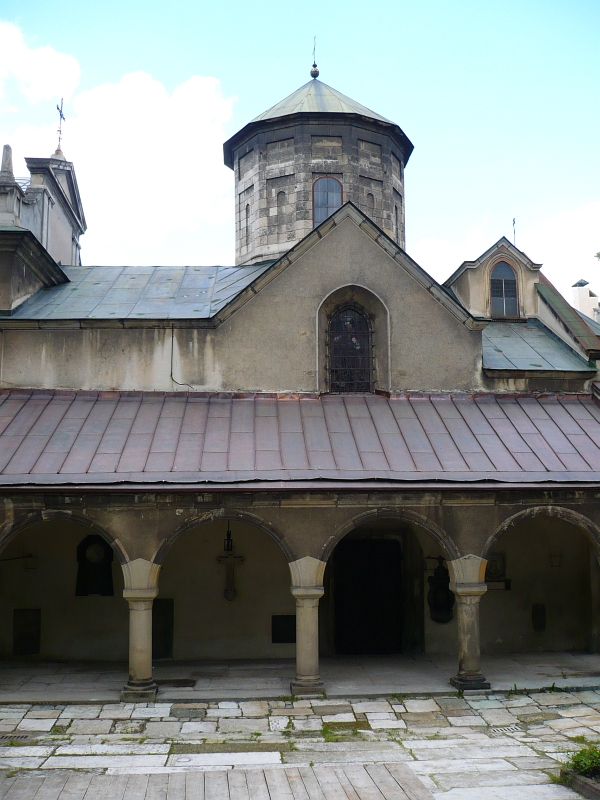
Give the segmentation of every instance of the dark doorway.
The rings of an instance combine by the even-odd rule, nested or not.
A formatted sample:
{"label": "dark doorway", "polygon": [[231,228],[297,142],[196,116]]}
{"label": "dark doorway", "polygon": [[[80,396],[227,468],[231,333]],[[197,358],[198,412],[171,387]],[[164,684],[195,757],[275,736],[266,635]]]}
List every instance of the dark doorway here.
{"label": "dark doorway", "polygon": [[41,609],[13,609],[13,655],[18,656],[22,656],[35,655],[40,653],[41,640]]}
{"label": "dark doorway", "polygon": [[334,629],[335,649],[338,654],[389,654],[402,652],[403,593],[402,588],[402,549],[400,541],[396,539],[363,538],[359,539],[344,539],[338,544],[333,555],[334,607]]}
{"label": "dark doorway", "polygon": [[152,614],[152,645],[153,659],[157,660],[162,659],[169,659],[173,657],[174,621],[174,599],[158,598],[153,601]]}

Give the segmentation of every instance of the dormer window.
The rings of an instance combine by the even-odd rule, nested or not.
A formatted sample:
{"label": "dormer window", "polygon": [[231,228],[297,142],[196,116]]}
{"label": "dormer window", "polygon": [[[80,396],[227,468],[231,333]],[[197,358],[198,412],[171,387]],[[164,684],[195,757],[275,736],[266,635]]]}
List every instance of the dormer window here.
{"label": "dormer window", "polygon": [[499,262],[492,271],[491,276],[491,316],[497,318],[516,318],[518,314],[516,276],[512,268],[505,262]]}
{"label": "dormer window", "polygon": [[339,180],[332,177],[326,176],[317,178],[313,185],[313,224],[315,227],[325,220],[336,210],[342,206],[342,186]]}

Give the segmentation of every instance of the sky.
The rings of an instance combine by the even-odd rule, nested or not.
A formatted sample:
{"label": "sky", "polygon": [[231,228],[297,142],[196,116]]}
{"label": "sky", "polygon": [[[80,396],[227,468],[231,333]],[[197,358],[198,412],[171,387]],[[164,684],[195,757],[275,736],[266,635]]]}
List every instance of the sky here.
{"label": "sky", "polygon": [[231,0],[227,3],[184,0],[105,0],[99,3],[0,0],[0,143],[12,144],[17,176],[27,175],[23,156],[48,156],[56,149],[57,102],[64,98],[64,154],[74,163],[89,229],[81,241],[83,264],[232,264],[234,260],[233,173],[223,165],[222,143],[251,119],[309,81],[314,35],[321,80],[400,125],[415,147],[406,171],[406,251],[437,280],[444,280],[465,260],[475,259],[505,234],[512,242],[514,217],[517,243],[570,300],[573,282],[583,277],[600,293],[600,183],[600,0],[382,0],[372,5],[350,0],[314,3]]}

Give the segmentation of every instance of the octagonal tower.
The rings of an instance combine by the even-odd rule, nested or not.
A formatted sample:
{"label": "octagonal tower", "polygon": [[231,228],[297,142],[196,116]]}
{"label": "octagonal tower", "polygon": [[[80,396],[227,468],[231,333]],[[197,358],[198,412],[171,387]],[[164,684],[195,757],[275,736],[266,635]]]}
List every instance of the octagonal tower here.
{"label": "octagonal tower", "polygon": [[312,80],[249,123],[224,144],[224,163],[234,170],[236,203],[236,264],[250,263],[279,257],[310,232],[312,228],[347,200],[352,201],[404,249],[404,168],[414,147],[398,125],[368,109],[318,80],[318,71],[313,64]]}

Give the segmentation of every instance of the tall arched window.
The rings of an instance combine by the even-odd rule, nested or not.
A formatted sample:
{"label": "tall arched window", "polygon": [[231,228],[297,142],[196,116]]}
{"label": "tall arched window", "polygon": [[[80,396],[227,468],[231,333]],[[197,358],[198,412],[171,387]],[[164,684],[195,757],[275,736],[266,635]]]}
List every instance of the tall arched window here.
{"label": "tall arched window", "polygon": [[339,393],[371,392],[373,384],[373,356],[371,324],[367,315],[358,305],[350,304],[335,311],[329,322],[328,341],[330,392]]}
{"label": "tall arched window", "polygon": [[337,209],[342,206],[342,185],[338,179],[331,177],[320,177],[313,183],[313,225],[316,226],[325,220]]}
{"label": "tall arched window", "polygon": [[366,197],[366,205],[367,213],[372,216],[373,216],[374,212],[374,196],[372,193],[368,193]]}
{"label": "tall arched window", "polygon": [[516,276],[512,268],[505,262],[499,262],[492,271],[491,276],[491,309],[492,317],[517,317],[518,313],[516,279]]}
{"label": "tall arched window", "polygon": [[285,206],[286,202],[286,195],[284,191],[280,191],[277,195],[277,205],[278,213]]}

